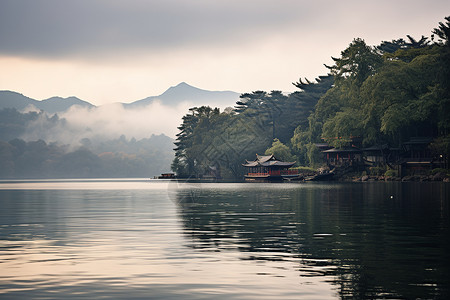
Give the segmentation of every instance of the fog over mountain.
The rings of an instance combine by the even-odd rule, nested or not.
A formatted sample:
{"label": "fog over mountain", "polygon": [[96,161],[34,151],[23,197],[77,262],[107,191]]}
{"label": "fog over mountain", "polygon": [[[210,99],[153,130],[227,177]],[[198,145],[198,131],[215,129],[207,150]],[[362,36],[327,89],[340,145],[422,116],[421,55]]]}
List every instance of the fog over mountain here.
{"label": "fog over mountain", "polygon": [[130,103],[118,103],[96,106],[75,97],[62,98],[54,97],[40,101],[12,91],[0,91],[0,178],[75,178],[98,177],[150,177],[169,171],[174,154],[174,138],[184,116],[192,106],[211,105],[223,108],[234,105],[239,98],[239,94],[232,92],[216,92],[199,89],[184,83],[180,83],[159,96],[154,96]]}
{"label": "fog over mountain", "polygon": [[124,135],[129,138],[134,138],[139,139],[146,138],[154,134],[158,135],[163,134],[173,138],[175,135],[182,116],[188,111],[189,105],[183,104],[173,107],[163,105],[158,100],[145,106],[127,109],[120,104],[112,104],[91,108],[77,106],[73,106],[68,110],[64,112],[58,113],[59,118],[64,119],[63,123],[56,126],[49,126],[46,120],[46,116],[42,115],[36,120],[31,123],[23,136],[24,140],[36,140],[41,139],[52,142],[60,142],[66,144],[78,145],[81,140],[85,138],[99,140],[114,139]]}
{"label": "fog over mountain", "polygon": [[50,124],[44,115],[31,122],[21,138],[25,140],[36,140],[40,139],[50,142],[58,142],[66,144],[77,145],[83,138],[96,139],[106,139],[117,138],[123,135],[137,139],[146,138],[154,134],[164,134],[172,138],[176,135],[182,116],[186,114],[190,107],[205,105],[217,106],[223,109],[228,106],[233,106],[239,98],[239,94],[231,91],[207,91],[189,85],[184,82],[170,88],[160,96],[153,96],[129,103],[116,103],[99,106],[95,106],[87,102],[74,97],[65,98],[55,97],[40,101],[30,98],[18,93],[9,91],[0,91],[0,108],[15,108],[20,111],[25,112],[42,110],[49,115],[57,114],[59,118],[66,120],[56,126]]}
{"label": "fog over mountain", "polygon": [[32,109],[43,110],[51,114],[68,110],[70,107],[75,105],[83,107],[95,107],[88,102],[82,100],[75,97],[61,98],[63,97],[53,97],[40,101],[33,99],[16,92],[10,91],[0,91],[0,109],[7,108],[14,108],[20,111]]}

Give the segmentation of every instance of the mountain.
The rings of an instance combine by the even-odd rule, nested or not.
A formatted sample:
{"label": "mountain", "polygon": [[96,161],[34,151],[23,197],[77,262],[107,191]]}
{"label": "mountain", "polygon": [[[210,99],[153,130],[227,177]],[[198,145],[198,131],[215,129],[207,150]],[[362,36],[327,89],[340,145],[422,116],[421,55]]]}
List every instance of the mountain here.
{"label": "mountain", "polygon": [[0,109],[7,108],[14,108],[20,111],[30,106],[34,106],[38,109],[43,110],[51,114],[68,110],[71,106],[75,105],[87,107],[95,107],[90,103],[74,97],[63,98],[59,97],[53,97],[45,100],[39,101],[25,96],[19,93],[10,91],[0,91]]}
{"label": "mountain", "polygon": [[125,108],[132,108],[144,106],[158,100],[164,105],[171,106],[175,106],[184,102],[189,102],[196,106],[205,105],[224,107],[229,106],[233,106],[239,99],[240,94],[232,91],[210,91],[197,88],[190,85],[184,82],[179,84],[168,89],[162,94],[158,96],[153,96],[124,105]]}
{"label": "mountain", "polygon": [[76,97],[71,96],[73,97],[64,98],[60,97],[52,97],[48,99],[40,101],[38,108],[43,110],[49,113],[55,113],[65,111],[69,109],[70,107],[75,105],[90,108],[95,107],[91,103],[87,102]]}
{"label": "mountain", "polygon": [[[130,103],[122,103],[123,107],[129,109],[142,107],[152,103],[156,100],[160,100],[163,105],[170,106],[176,106],[181,103],[187,102],[195,106],[207,105],[212,106],[216,106],[222,108],[229,106],[234,106],[239,99],[240,94],[232,91],[210,91],[197,88],[183,82],[175,86],[172,86],[159,96],[152,96]],[[27,97],[19,93],[11,91],[0,91],[0,109],[7,108],[14,108],[20,111],[31,105],[39,109],[47,112],[51,114],[66,111],[72,106],[76,105],[90,108],[95,106],[90,103],[75,97],[61,98],[63,97],[54,97],[40,101]]]}
{"label": "mountain", "polygon": [[30,98],[18,93],[10,91],[0,91],[0,109],[7,108],[15,108],[18,110],[22,110],[26,108],[26,107],[30,105],[34,105],[36,108],[39,103],[39,101]]}

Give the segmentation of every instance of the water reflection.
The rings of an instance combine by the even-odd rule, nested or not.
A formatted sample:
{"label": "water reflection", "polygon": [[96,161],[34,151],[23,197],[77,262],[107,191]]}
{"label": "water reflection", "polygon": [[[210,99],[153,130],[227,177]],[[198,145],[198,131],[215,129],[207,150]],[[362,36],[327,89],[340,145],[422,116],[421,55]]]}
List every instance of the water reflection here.
{"label": "water reflection", "polygon": [[247,186],[235,190],[187,188],[178,192],[176,200],[184,228],[184,234],[188,236],[190,247],[202,251],[223,252],[237,250],[242,254],[241,260],[280,262],[278,268],[294,266],[301,277],[323,278],[337,287],[341,297],[372,298],[448,298],[450,282],[447,275],[450,271],[449,192],[448,186],[440,184],[370,183],[371,184],[302,185],[290,186],[265,185]]}
{"label": "water reflection", "polygon": [[107,298],[112,299],[291,299],[384,298],[449,298],[449,278],[449,186],[441,183],[293,184],[194,184],[131,182],[92,182],[87,183],[53,182],[40,185],[23,183],[0,187],[0,298],[15,299]]}
{"label": "water reflection", "polygon": [[299,280],[293,267],[287,267],[286,262],[256,263],[252,260],[241,260],[240,251],[206,251],[192,246],[191,238],[183,234],[183,228],[172,197],[179,193],[177,189],[161,189],[159,185],[151,185],[144,190],[139,183],[137,189],[115,189],[110,186],[104,191],[104,182],[96,186],[90,182],[87,189],[67,189],[69,185],[65,182],[62,190],[58,184],[54,189],[26,189],[25,185],[18,189],[0,189],[0,298],[11,299],[105,299],[237,299],[297,299],[303,297],[314,299],[335,299],[335,293],[327,281],[314,278]]}

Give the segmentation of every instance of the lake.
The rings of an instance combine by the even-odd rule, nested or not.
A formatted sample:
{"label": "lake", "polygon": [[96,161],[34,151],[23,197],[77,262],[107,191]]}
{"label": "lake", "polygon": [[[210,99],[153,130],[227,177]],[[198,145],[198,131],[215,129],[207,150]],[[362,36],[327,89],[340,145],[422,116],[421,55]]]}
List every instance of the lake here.
{"label": "lake", "polygon": [[270,184],[248,183],[181,183],[173,181],[135,179],[67,180],[0,181],[0,299],[287,299],[333,299],[350,298],[441,299],[450,298],[450,230],[449,206],[450,184],[438,182],[292,183]]}

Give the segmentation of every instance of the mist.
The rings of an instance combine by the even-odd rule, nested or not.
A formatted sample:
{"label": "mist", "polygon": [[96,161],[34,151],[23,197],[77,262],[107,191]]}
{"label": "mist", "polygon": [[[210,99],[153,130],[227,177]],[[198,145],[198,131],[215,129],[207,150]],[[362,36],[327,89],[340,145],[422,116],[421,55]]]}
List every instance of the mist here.
{"label": "mist", "polygon": [[139,107],[126,108],[120,103],[109,104],[93,108],[86,108],[79,106],[73,106],[68,110],[53,116],[45,115],[41,115],[37,120],[30,122],[22,138],[27,141],[42,140],[75,146],[80,146],[83,139],[89,139],[93,141],[100,141],[114,139],[118,138],[123,135],[129,138],[141,139],[156,135],[164,134],[174,139],[178,131],[177,127],[181,124],[182,117],[194,103],[184,102],[176,106],[166,106],[157,100],[147,105]]}

